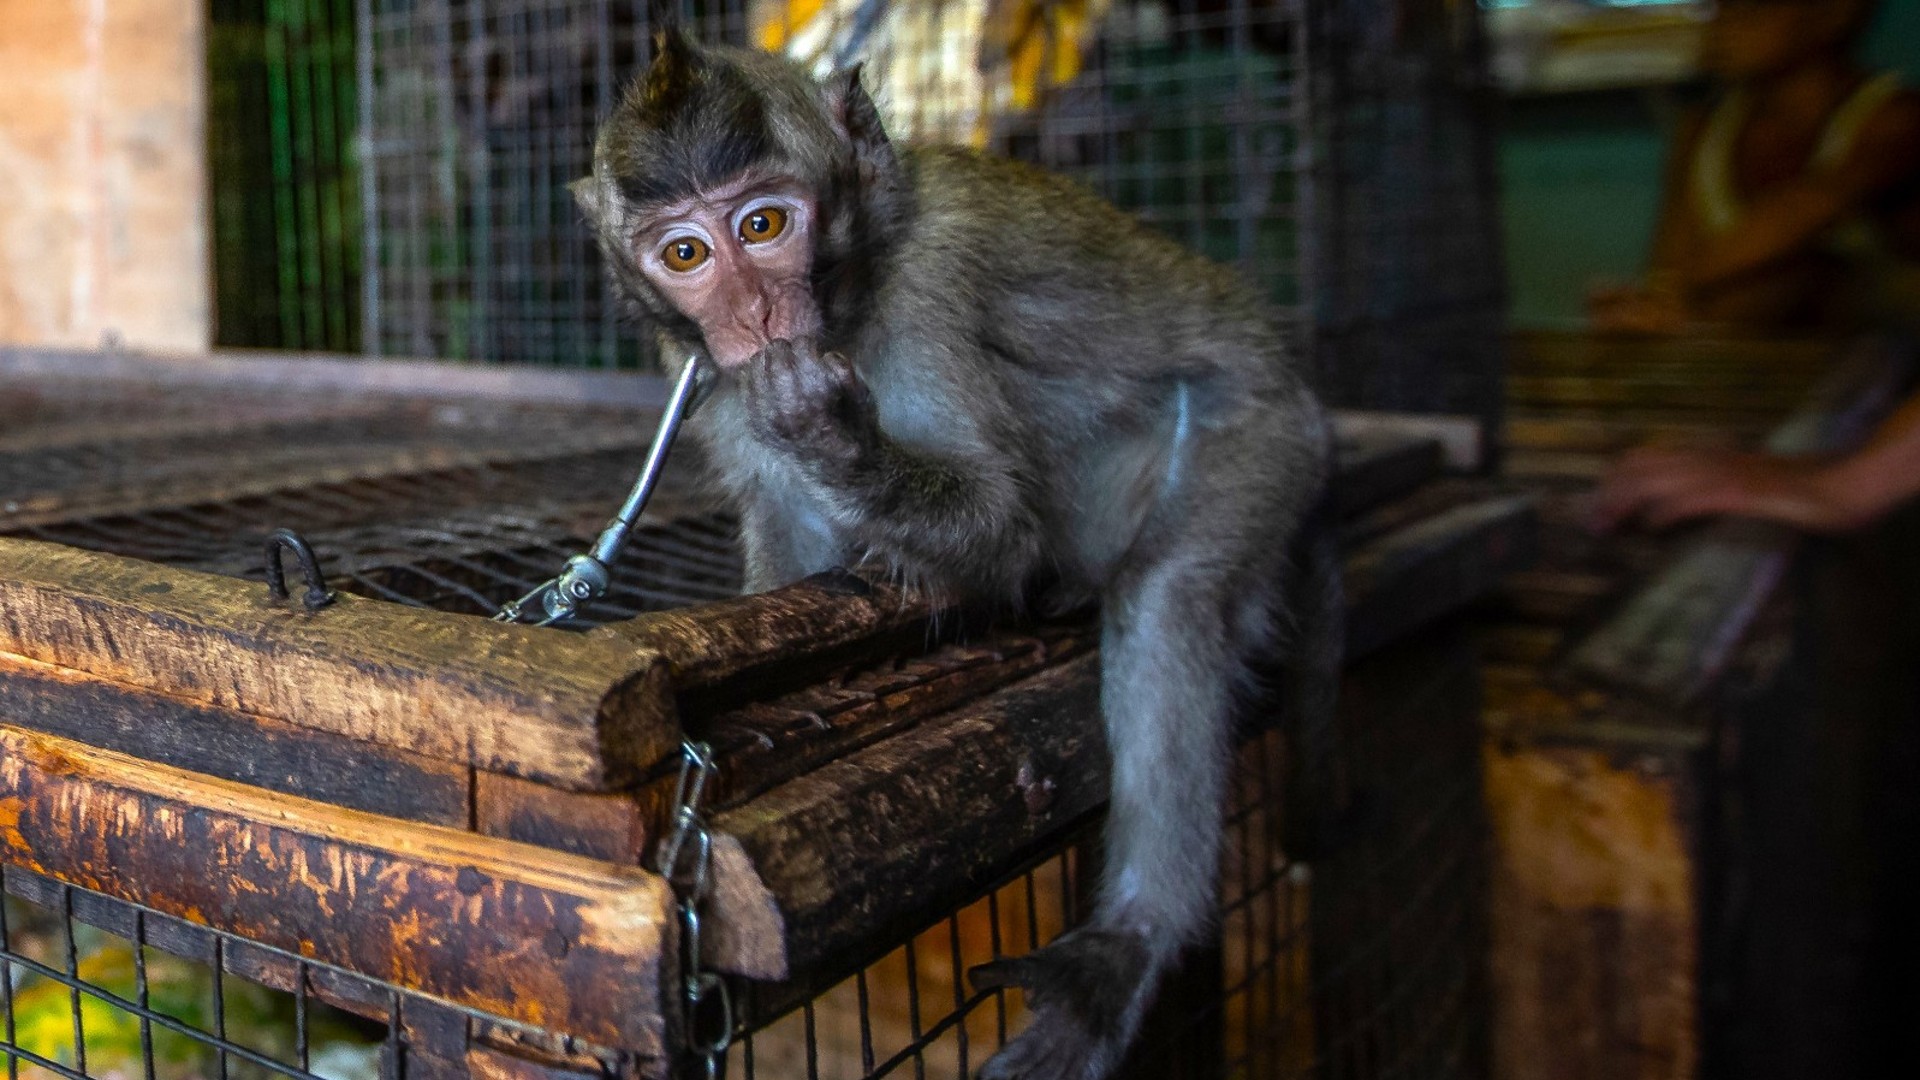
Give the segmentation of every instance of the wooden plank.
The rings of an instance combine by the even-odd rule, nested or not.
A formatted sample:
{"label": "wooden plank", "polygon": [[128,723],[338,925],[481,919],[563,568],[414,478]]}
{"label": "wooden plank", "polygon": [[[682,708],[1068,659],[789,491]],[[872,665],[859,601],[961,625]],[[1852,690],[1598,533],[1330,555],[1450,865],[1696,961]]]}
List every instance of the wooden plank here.
{"label": "wooden plank", "polygon": [[111,380],[157,387],[254,387],[294,396],[313,393],[385,394],[426,399],[465,399],[597,408],[660,409],[670,394],[665,378],[657,374],[535,368],[525,366],[225,349],[209,353],[174,353],[0,346],[0,377]]}
{"label": "wooden plank", "polygon": [[1440,450],[1441,460],[1448,469],[1459,471],[1473,471],[1486,463],[1480,419],[1476,417],[1387,412],[1345,409],[1333,411],[1331,418],[1336,435],[1343,440],[1365,441],[1377,439],[1434,442]]}
{"label": "wooden plank", "polygon": [[817,684],[701,718],[700,729],[715,749],[718,770],[707,791],[710,806],[731,806],[906,728],[1094,648],[1095,630],[1088,624],[1069,627],[1016,628],[990,633],[975,641],[940,645],[919,656],[886,658],[872,663],[819,674]]}
{"label": "wooden plank", "polygon": [[345,596],[318,613],[269,601],[261,587],[127,559],[34,542],[0,539],[0,653],[191,702],[252,713],[278,722],[368,741],[426,757],[578,789],[621,787],[680,746],[677,719],[658,655],[620,643]]}
{"label": "wooden plank", "polygon": [[714,819],[714,827],[737,838],[782,911],[788,956],[765,966],[797,973],[909,932],[967,892],[1014,868],[1023,853],[1100,805],[1105,799],[1106,755],[1097,720],[1098,664],[1087,655],[1006,689],[949,718],[933,721],[822,767]]}
{"label": "wooden plank", "polygon": [[664,662],[681,692],[713,687],[731,698],[750,691],[755,696],[812,681],[824,665],[878,649],[910,641],[924,649],[926,624],[940,606],[928,597],[841,571],[814,576],[765,594],[733,598],[689,608],[643,614],[630,621],[600,627],[584,635],[589,640],[638,649]]}
{"label": "wooden plank", "polygon": [[470,771],[469,767],[210,705],[182,701],[145,690],[83,677],[71,670],[0,655],[0,722],[279,792],[414,821],[465,828],[469,815]]}
{"label": "wooden plank", "polygon": [[480,771],[473,778],[473,829],[482,834],[625,865],[639,865],[646,852],[649,820],[655,820],[642,797],[631,793],[597,794],[560,791],[541,783]]}
{"label": "wooden plank", "polygon": [[1494,837],[1494,870],[1491,881],[1494,1075],[1504,1080],[1559,1077],[1658,1079],[1690,1077],[1697,1072],[1699,891],[1691,854],[1695,792],[1678,762],[1663,755],[1627,757],[1607,748],[1489,744],[1484,759],[1486,799]]}
{"label": "wooden plank", "polygon": [[1349,660],[1363,656],[1490,591],[1504,573],[1532,561],[1537,543],[1537,523],[1530,497],[1507,496],[1468,503],[1400,529],[1348,556],[1345,570],[1349,602],[1347,649]]}
{"label": "wooden plank", "polygon": [[1338,446],[1336,477],[1331,487],[1336,513],[1343,518],[1361,514],[1408,494],[1439,475],[1443,464],[1443,446],[1435,439],[1413,436],[1371,434],[1363,438],[1343,439]]}
{"label": "wooden plank", "polygon": [[202,776],[45,735],[0,726],[0,861],[519,1023],[536,1025],[654,1057],[663,1057],[667,976],[673,935],[670,891],[661,879],[641,871],[427,825],[409,824]]}

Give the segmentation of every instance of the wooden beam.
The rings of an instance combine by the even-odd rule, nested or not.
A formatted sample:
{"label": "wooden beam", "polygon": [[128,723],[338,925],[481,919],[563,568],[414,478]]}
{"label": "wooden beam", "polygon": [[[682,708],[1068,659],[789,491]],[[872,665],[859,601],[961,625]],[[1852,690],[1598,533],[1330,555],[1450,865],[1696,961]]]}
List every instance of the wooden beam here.
{"label": "wooden beam", "polygon": [[1099,664],[1087,655],[993,695],[956,715],[933,721],[815,770],[713,820],[713,826],[738,839],[784,915],[787,956],[762,967],[798,973],[873,942],[896,940],[950,900],[1014,868],[1023,853],[1104,803],[1107,762],[1097,716]]}
{"label": "wooden beam", "polygon": [[586,791],[623,786],[679,746],[680,734],[660,658],[630,645],[346,596],[317,613],[268,600],[263,586],[45,543],[0,539],[0,653],[170,697],[363,740],[427,757]]}
{"label": "wooden beam", "polygon": [[591,640],[638,650],[663,662],[681,692],[718,687],[734,679],[733,696],[745,690],[762,697],[781,686],[814,681],[824,663],[849,656],[848,649],[872,650],[909,641],[924,648],[926,623],[941,606],[932,599],[839,570],[811,577],[768,593],[723,600],[688,608],[643,614],[632,620],[600,627],[585,635]]}
{"label": "wooden beam", "polygon": [[427,825],[410,824],[214,779],[41,734],[0,726],[0,861],[512,1021],[561,1031],[597,1043],[662,1057],[672,928],[670,891],[661,879],[641,871]]}
{"label": "wooden beam", "polygon": [[1349,610],[1346,644],[1349,660],[1364,656],[1490,591],[1505,572],[1532,563],[1537,545],[1537,520],[1532,499],[1526,495],[1469,501],[1402,527],[1350,554],[1345,565]]}
{"label": "wooden beam", "polygon": [[0,723],[54,735],[224,779],[359,810],[427,823],[466,827],[471,809],[472,770],[465,766],[207,704],[186,702],[137,688],[109,683],[38,662],[0,656]]}
{"label": "wooden beam", "polygon": [[518,405],[546,404],[593,408],[660,409],[670,396],[667,381],[657,374],[545,369],[509,365],[225,349],[210,353],[177,353],[21,347],[0,347],[0,377],[107,380],[147,387],[184,387],[253,388],[293,397],[315,393],[382,394],[429,400],[489,400]]}

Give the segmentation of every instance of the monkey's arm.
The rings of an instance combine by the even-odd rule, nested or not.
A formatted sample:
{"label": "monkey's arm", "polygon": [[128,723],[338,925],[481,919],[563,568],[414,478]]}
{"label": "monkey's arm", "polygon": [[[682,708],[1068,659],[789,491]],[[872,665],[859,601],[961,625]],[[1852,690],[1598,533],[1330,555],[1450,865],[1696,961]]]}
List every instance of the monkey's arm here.
{"label": "monkey's arm", "polygon": [[[808,348],[780,341],[764,350],[743,378],[749,423],[760,442],[793,456],[824,495],[833,515],[868,548],[916,567],[938,567],[957,580],[1013,589],[1024,579],[1038,551],[1037,531],[1022,497],[1017,463],[1008,453],[991,451],[994,439],[955,440],[976,447],[938,454],[907,445],[882,430],[871,393],[847,359],[836,354],[811,355]],[[972,415],[966,407],[943,401],[950,424],[962,424]]]}

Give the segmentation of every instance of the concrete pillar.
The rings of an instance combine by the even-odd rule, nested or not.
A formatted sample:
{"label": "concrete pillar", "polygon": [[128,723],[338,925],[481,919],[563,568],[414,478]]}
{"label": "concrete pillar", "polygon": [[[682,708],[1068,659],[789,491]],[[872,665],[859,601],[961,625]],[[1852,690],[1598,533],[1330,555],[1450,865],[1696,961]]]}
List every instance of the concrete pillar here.
{"label": "concrete pillar", "polygon": [[111,335],[136,348],[199,351],[211,343],[211,317],[205,113],[205,0],[0,0],[0,343],[95,345]]}

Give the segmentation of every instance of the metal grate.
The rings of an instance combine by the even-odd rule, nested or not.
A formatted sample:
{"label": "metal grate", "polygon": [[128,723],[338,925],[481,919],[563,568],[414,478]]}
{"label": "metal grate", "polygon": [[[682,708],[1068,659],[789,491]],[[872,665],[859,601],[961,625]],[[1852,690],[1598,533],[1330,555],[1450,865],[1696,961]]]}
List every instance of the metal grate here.
{"label": "metal grate", "polygon": [[404,1077],[415,1036],[427,1014],[451,1014],[498,1032],[530,1030],[496,1017],[421,998],[395,986],[0,863],[0,1046],[8,1080],[115,1080],[181,1078],[232,1080],[370,1080]]}
{"label": "metal grate", "polygon": [[[648,3],[638,0],[535,0],[503,5],[453,0],[360,0],[360,129],[365,240],[365,342],[369,352],[605,367],[641,363],[644,333],[622,324],[595,249],[565,185],[589,171],[593,130],[651,54]],[[1007,40],[1019,60],[981,71],[986,5],[978,0],[896,4],[868,0],[808,7],[808,22],[790,26],[783,5],[722,0],[683,7],[683,22],[709,40],[777,44],[804,58],[867,56],[881,106],[896,136],[970,142],[1069,174],[1217,259],[1237,265],[1290,314],[1302,304],[1298,218],[1306,200],[1302,81],[1305,41],[1297,5],[1239,3],[1223,9],[1194,0],[1119,0],[1095,27],[1044,24]]]}
{"label": "metal grate", "polygon": [[[522,462],[481,465],[272,490],[228,500],[70,518],[0,532],[214,573],[264,580],[262,545],[274,528],[294,528],[314,546],[331,585],[365,597],[486,616],[554,574],[569,556],[585,549],[630,482],[635,455],[629,451],[608,451]],[[693,509],[684,492],[668,486],[658,500],[659,508],[633,535],[610,595],[568,625],[577,628],[738,594],[741,573],[732,519],[723,513]]]}

